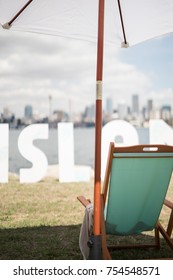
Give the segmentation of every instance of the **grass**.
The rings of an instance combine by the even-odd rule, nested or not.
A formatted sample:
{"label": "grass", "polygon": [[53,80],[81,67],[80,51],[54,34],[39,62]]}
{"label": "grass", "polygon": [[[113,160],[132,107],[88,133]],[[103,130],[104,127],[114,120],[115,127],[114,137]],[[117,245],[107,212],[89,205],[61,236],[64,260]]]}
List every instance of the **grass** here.
{"label": "grass", "polygon": [[[60,260],[72,260],[83,259],[79,249],[79,237],[80,227],[83,219],[84,209],[76,199],[77,195],[85,195],[93,200],[93,182],[87,183],[72,183],[62,184],[53,178],[48,178],[36,184],[20,184],[17,177],[12,176],[8,184],[0,184],[0,260],[16,260],[20,259],[25,260],[42,260],[46,259],[49,260],[53,259]],[[173,254],[163,239],[161,239],[161,250],[144,250],[140,249],[136,250],[120,250],[112,253],[113,259],[135,259],[158,258],[170,258]],[[149,232],[140,236],[130,237],[130,242],[138,242],[142,239],[147,242],[152,239],[153,233]],[[161,216],[161,220],[166,226],[169,213],[164,207]],[[168,198],[173,197],[173,181],[169,187]],[[123,238],[116,238],[116,242],[121,243]]]}

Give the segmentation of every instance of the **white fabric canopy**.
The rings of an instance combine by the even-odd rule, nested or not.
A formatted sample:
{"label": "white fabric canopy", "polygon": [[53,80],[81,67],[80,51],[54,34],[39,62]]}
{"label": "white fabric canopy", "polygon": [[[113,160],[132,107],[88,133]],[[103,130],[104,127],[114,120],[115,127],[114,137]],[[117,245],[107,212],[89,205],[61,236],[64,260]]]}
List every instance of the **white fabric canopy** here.
{"label": "white fabric canopy", "polygon": [[[97,36],[98,14],[98,0],[33,0],[30,5],[26,8],[12,24],[11,29],[16,30],[34,32],[66,37],[91,41],[96,41]],[[173,0],[120,0],[127,42],[130,46],[146,40],[172,32],[173,32]],[[105,0],[105,42],[112,43],[116,46],[121,46],[121,44],[124,40],[118,7],[117,0]],[[29,0],[0,0],[0,22],[2,25],[10,21],[16,14]]]}

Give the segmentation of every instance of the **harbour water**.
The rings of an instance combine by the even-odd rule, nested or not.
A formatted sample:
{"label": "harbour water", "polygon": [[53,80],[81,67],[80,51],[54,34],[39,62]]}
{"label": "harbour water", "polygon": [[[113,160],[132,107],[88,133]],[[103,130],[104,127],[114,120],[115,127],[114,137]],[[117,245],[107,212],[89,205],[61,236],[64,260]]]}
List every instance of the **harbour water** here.
{"label": "harbour water", "polygon": [[[95,131],[93,127],[91,128],[74,128],[74,144],[75,160],[75,164],[80,165],[87,165],[93,167],[94,165],[94,145]],[[20,168],[24,168],[29,167],[33,165],[23,157],[20,153],[18,149],[18,137],[22,130],[10,130],[9,141],[9,171],[13,173],[19,173]],[[58,164],[58,130],[50,129],[49,132],[49,139],[45,140],[34,140],[34,144],[44,152],[47,158],[49,165],[54,165]],[[137,128],[139,139],[139,144],[145,144],[149,143],[149,132],[147,128]]]}

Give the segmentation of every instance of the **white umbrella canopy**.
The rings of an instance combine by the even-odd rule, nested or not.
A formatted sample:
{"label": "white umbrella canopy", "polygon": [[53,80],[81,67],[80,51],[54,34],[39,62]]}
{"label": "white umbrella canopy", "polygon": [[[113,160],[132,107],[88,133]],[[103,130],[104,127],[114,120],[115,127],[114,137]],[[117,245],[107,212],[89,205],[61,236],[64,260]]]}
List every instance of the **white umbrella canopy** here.
{"label": "white umbrella canopy", "polygon": [[[98,4],[99,0],[48,0],[29,0],[0,0],[0,23],[7,28],[8,25],[3,25],[5,24],[10,22],[13,18],[21,9],[25,5],[29,2],[28,6],[24,10],[11,24],[11,29],[16,30],[34,32],[53,35],[85,40],[92,41],[97,41],[97,26]],[[173,31],[173,1],[169,0],[119,0],[105,0],[105,24],[104,41],[119,47],[124,40],[118,2],[121,7],[121,11],[127,43],[131,46],[141,42]]]}
{"label": "white umbrella canopy", "polygon": [[97,42],[97,59],[96,82],[96,115],[95,150],[95,171],[94,194],[94,226],[93,230],[94,236],[92,240],[96,245],[93,245],[93,256],[89,257],[95,259],[100,258],[100,211],[101,205],[100,200],[101,178],[101,138],[102,116],[102,85],[103,63],[103,49],[104,43],[112,44],[116,47],[128,47],[159,36],[173,32],[173,0],[62,0],[9,0],[0,0],[0,22],[3,28],[18,31],[39,33],[88,41],[93,42]]}

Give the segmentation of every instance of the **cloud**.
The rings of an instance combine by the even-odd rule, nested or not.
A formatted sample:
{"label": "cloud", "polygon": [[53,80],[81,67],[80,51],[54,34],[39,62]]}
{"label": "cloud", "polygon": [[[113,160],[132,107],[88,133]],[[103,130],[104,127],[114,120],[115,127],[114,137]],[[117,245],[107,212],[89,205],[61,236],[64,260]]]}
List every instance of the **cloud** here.
{"label": "cloud", "polygon": [[[0,95],[1,103],[0,111],[3,112],[3,107],[7,107],[18,116],[23,116],[25,104],[31,104],[34,109],[44,114],[48,114],[48,107],[49,105],[48,98],[50,94],[52,97],[53,109],[61,109],[68,110],[70,100],[72,110],[76,112],[83,111],[85,106],[93,104],[95,100],[96,58],[97,46],[91,43],[83,42],[76,40],[70,40],[51,36],[7,31],[0,31],[2,44],[0,46]],[[143,95],[151,90],[152,86],[151,76],[141,71],[134,65],[122,62],[119,57],[120,50],[117,50],[112,47],[105,46],[103,88],[104,100],[108,97],[112,96],[115,104],[119,102],[119,100],[123,99],[129,102],[132,94],[137,93]]]}

